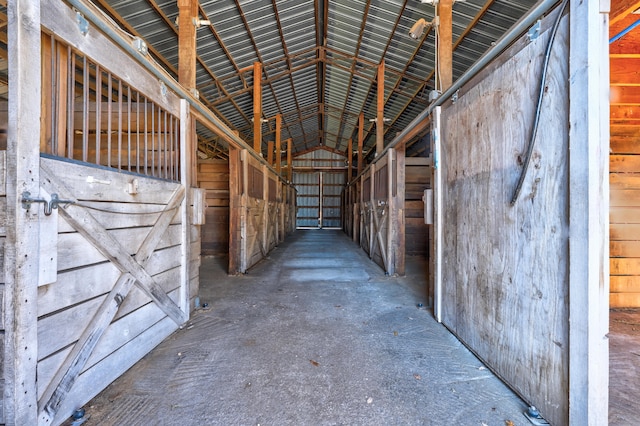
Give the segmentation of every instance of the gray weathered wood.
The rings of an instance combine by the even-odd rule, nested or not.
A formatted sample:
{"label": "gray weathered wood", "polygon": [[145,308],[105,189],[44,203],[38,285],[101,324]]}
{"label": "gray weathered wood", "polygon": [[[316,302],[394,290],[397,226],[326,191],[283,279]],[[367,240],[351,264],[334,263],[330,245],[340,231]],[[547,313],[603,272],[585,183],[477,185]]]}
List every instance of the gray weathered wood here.
{"label": "gray weathered wood", "polygon": [[4,255],[4,285],[5,341],[3,359],[4,386],[3,405],[3,423],[14,425],[34,425],[37,420],[37,394],[36,373],[37,351],[37,288],[39,265],[38,255],[39,237],[38,213],[34,209],[27,211],[22,208],[21,201],[23,190],[35,195],[39,193],[39,161],[40,139],[41,93],[41,5],[39,0],[15,0],[7,3],[8,24],[7,28],[8,75],[10,81],[6,165],[6,181],[7,223],[14,225],[7,228]]}
{"label": "gray weathered wood", "polygon": [[493,73],[482,75],[463,91],[455,104],[447,103],[442,110],[441,149],[434,157],[441,171],[442,184],[436,181],[436,205],[444,206],[436,224],[442,219],[443,239],[437,240],[442,249],[442,322],[448,327],[527,401],[535,405],[551,424],[568,424],[569,420],[569,263],[569,187],[569,163],[584,166],[584,161],[566,161],[569,154],[568,20],[565,16],[556,36],[550,60],[540,120],[544,125],[539,127],[530,169],[518,202],[512,208],[509,203],[521,170],[520,159],[525,151],[536,107],[535,100],[549,31],[504,61]]}
{"label": "gray weathered wood", "polygon": [[[60,405],[70,390],[88,358],[113,318],[118,309],[136,281],[130,273],[125,272],[121,276],[105,300],[100,306],[73,349],[44,392],[39,402],[40,421],[46,423],[54,419]],[[178,211],[176,209],[184,199],[185,188],[181,185],[167,204],[165,212],[160,217],[140,247],[134,261],[145,273],[144,268],[158,244],[164,232]],[[43,174],[46,180],[52,181],[53,188],[61,190],[60,186],[53,181],[51,176],[45,170]],[[80,214],[76,217],[81,217],[85,220],[84,224],[87,226],[86,219],[92,216]],[[150,288],[149,291],[165,295],[164,291]],[[104,242],[95,241],[99,244],[108,243],[108,240]],[[178,324],[183,318],[178,315]],[[98,231],[99,224],[93,231]],[[149,277],[155,286],[155,281]],[[71,221],[76,223],[78,218]],[[65,189],[62,193],[69,192]],[[62,213],[66,217],[68,213]],[[169,309],[163,309],[166,313]],[[79,228],[79,232],[83,233]]]}
{"label": "gray weathered wood", "polygon": [[608,179],[609,131],[608,87],[609,83],[608,54],[608,11],[599,9],[609,2],[588,2],[570,1],[569,92],[569,182],[569,284],[569,342],[569,423],[573,425],[602,425],[608,423],[608,387],[609,343],[607,338],[609,311],[609,265],[607,245],[608,237],[609,185]]}

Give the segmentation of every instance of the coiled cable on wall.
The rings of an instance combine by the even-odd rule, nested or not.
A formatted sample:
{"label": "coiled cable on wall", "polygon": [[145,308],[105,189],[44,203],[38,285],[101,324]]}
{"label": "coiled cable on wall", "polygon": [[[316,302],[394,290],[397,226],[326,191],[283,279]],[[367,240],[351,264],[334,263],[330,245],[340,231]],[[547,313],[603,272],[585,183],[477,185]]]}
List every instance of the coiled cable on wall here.
{"label": "coiled cable on wall", "polygon": [[533,126],[526,153],[522,170],[510,203],[511,206],[514,206],[520,194],[528,169],[532,155],[540,117],[542,102],[544,94],[548,67],[551,51],[557,30],[564,11],[568,3],[568,0],[563,0],[553,27],[550,36],[547,46],[541,75],[537,106],[536,109]]}

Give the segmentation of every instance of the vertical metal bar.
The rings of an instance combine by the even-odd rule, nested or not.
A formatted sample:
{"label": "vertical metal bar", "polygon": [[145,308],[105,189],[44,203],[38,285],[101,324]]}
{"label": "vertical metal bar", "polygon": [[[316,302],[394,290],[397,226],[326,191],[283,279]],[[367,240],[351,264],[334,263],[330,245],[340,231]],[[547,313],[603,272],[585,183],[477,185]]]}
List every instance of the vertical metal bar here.
{"label": "vertical metal bar", "polygon": [[107,154],[107,166],[111,168],[112,134],[112,91],[113,81],[111,72],[108,72],[108,83],[107,106]]}
{"label": "vertical metal bar", "polygon": [[58,118],[57,103],[59,78],[58,77],[59,70],[57,66],[57,57],[56,41],[53,35],[50,36],[51,51],[50,55],[51,61],[51,71],[50,75],[51,81],[50,105],[51,117],[50,123],[51,129],[51,154],[57,155],[58,149],[57,127],[58,123],[57,116]]}
{"label": "vertical metal bar", "polygon": [[118,147],[117,151],[118,155],[118,164],[117,162],[118,169],[122,169],[122,113],[123,95],[122,80],[118,78],[118,121],[117,125],[118,137]]}
{"label": "vertical metal bar", "polygon": [[131,89],[130,85],[127,85],[127,143],[127,170],[131,172],[131,106],[132,108],[131,101]]}
{"label": "vertical metal bar", "polygon": [[144,99],[144,157],[144,174],[148,176],[148,104],[146,96]]}
{"label": "vertical metal bar", "polygon": [[169,153],[169,177],[171,180],[175,180],[174,167],[174,158],[173,158],[175,150],[175,144],[174,123],[174,119],[173,115],[169,115],[169,133],[168,137],[169,145],[168,149]]}
{"label": "vertical metal bar", "polygon": [[155,137],[154,133],[155,129],[155,105],[152,101],[150,104],[151,108],[151,171],[150,176],[156,176],[155,169]]}
{"label": "vertical metal bar", "polygon": [[74,104],[73,106],[75,87],[74,81],[75,71],[75,53],[73,53],[70,46],[67,47],[68,55],[67,65],[68,69],[67,106],[67,158],[73,158],[74,134]]}
{"label": "vertical metal bar", "polygon": [[82,161],[87,162],[88,160],[89,116],[89,74],[90,72],[88,59],[85,55],[83,58],[83,93],[82,138]]}
{"label": "vertical metal bar", "polygon": [[102,133],[101,120],[101,105],[102,97],[101,93],[102,87],[102,71],[97,63],[96,65],[96,123],[95,127],[96,135],[96,141],[95,148],[96,152],[95,159],[96,164],[100,165],[101,157],[101,137]]}
{"label": "vertical metal bar", "polygon": [[163,112],[163,118],[162,122],[163,128],[163,133],[162,138],[163,144],[162,153],[163,157],[162,166],[163,174],[162,172],[162,177],[167,178],[168,173],[167,166],[167,132],[168,128],[167,123],[167,114],[168,116],[166,109]]}
{"label": "vertical metal bar", "polygon": [[319,174],[318,188],[319,190],[319,210],[318,227],[321,228],[323,227],[323,190],[324,192],[323,185],[323,172],[318,172]]}
{"label": "vertical metal bar", "polygon": [[138,90],[136,93],[136,128],[135,126],[136,132],[136,172],[140,174],[140,93]]}

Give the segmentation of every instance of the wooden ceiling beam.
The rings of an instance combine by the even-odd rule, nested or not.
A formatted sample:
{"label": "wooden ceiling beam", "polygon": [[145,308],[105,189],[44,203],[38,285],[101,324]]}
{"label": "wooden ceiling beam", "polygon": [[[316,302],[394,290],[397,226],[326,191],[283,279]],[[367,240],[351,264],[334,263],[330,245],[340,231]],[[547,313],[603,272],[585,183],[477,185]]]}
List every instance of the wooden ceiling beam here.
{"label": "wooden ceiling beam", "polygon": [[610,26],[615,24],[627,16],[640,8],[640,0],[620,0],[612,2],[610,14]]}

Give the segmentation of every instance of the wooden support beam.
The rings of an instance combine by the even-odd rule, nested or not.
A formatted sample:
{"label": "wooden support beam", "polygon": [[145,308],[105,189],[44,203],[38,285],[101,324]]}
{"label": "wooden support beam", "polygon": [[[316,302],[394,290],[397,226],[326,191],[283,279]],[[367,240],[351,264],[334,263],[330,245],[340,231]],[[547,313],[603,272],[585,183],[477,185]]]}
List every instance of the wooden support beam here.
{"label": "wooden support beam", "polygon": [[453,0],[440,0],[437,7],[439,19],[438,38],[437,44],[438,48],[438,66],[440,87],[436,88],[442,92],[446,91],[452,84],[452,22],[452,8]]}
{"label": "wooden support beam", "polygon": [[609,343],[607,336],[609,320],[609,188],[609,106],[605,98],[609,83],[608,50],[608,22],[605,2],[589,1],[569,1],[569,24],[569,146],[568,152],[569,176],[569,237],[569,322],[569,417],[564,423],[574,425],[599,425],[608,423]]}
{"label": "wooden support beam", "polygon": [[281,162],[282,156],[281,149],[282,151],[281,140],[281,130],[282,118],[281,114],[276,114],[276,126],[275,145],[275,149],[276,153],[275,158],[276,163],[275,164],[276,173],[279,175],[281,174]]}
{"label": "wooden support beam", "polygon": [[39,216],[42,212],[41,204],[32,204],[31,209],[25,210],[21,202],[23,192],[28,190],[34,198],[40,195],[39,178],[41,118],[41,2],[37,0],[15,0],[8,3],[8,60],[9,93],[6,166],[5,170],[6,194],[6,237],[4,243],[4,288],[2,312],[4,333],[3,374],[4,381],[3,418],[0,423],[11,425],[37,425],[37,368],[38,352],[37,313],[40,233]]}
{"label": "wooden support beam", "polygon": [[358,158],[357,174],[360,175],[363,169],[363,164],[364,160],[363,153],[364,131],[364,112],[361,112],[359,116],[358,123],[358,145],[357,160]]}
{"label": "wooden support beam", "polygon": [[261,120],[262,114],[262,92],[261,88],[262,66],[260,62],[254,62],[253,75],[254,80],[253,89],[253,125],[254,141],[253,148],[257,153],[261,153],[262,137],[262,124]]}
{"label": "wooden support beam", "polygon": [[293,174],[292,165],[292,139],[290,138],[286,141],[287,145],[287,179],[290,183],[292,180],[292,172]]}
{"label": "wooden support beam", "polygon": [[346,183],[350,182],[352,178],[353,162],[353,142],[351,138],[348,140],[347,159],[347,176]]}
{"label": "wooden support beam", "polygon": [[377,105],[376,128],[376,155],[381,154],[384,149],[384,104],[385,94],[384,90],[385,68],[384,58],[378,66],[377,79]]}
{"label": "wooden support beam", "polygon": [[193,20],[197,18],[198,0],[178,0],[178,7],[179,11],[178,22],[178,80],[186,89],[191,90],[196,88],[196,63],[197,59],[196,52],[196,27]]}
{"label": "wooden support beam", "polygon": [[274,152],[274,141],[268,141],[267,146],[267,163],[271,166],[273,166]]}

